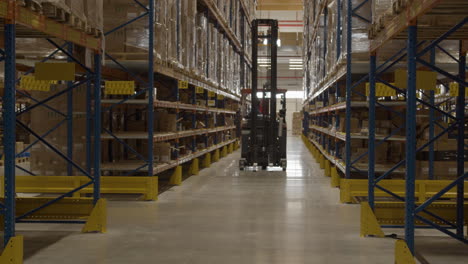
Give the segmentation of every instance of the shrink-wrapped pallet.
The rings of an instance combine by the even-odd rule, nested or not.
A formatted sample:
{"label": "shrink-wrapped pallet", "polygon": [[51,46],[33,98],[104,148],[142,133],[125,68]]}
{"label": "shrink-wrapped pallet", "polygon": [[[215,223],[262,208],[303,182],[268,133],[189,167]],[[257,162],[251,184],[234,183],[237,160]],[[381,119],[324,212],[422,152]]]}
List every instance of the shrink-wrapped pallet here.
{"label": "shrink-wrapped pallet", "polygon": [[85,0],[85,4],[84,9],[85,9],[85,13],[89,27],[97,29],[101,31],[103,30],[103,0]]}
{"label": "shrink-wrapped pallet", "polygon": [[167,56],[168,50],[167,39],[168,31],[167,24],[168,18],[167,14],[168,10],[167,1],[163,0],[156,1],[155,12],[155,54],[156,58],[162,61],[167,61]]}
{"label": "shrink-wrapped pallet", "polygon": [[391,11],[393,0],[372,0],[372,19],[374,23],[380,16],[389,11]]}
{"label": "shrink-wrapped pallet", "polygon": [[337,12],[337,5],[335,1],[332,1],[327,7],[328,11],[327,24],[329,30],[328,30],[326,43],[327,47],[326,52],[326,73],[331,72],[333,68],[337,61],[337,46],[336,48],[337,43],[336,38],[337,40],[337,24],[336,20]]}
{"label": "shrink-wrapped pallet", "polygon": [[206,68],[207,62],[207,50],[208,24],[207,19],[204,13],[198,13],[196,16],[196,38],[195,45],[196,43],[195,55],[195,59],[196,73],[206,78],[207,72]]}
{"label": "shrink-wrapped pallet", "polygon": [[[361,54],[368,53],[369,49],[368,31],[370,24],[360,18],[353,16],[351,20],[351,49],[352,53]],[[347,43],[348,37],[347,30],[350,25],[347,23],[348,11],[349,8],[346,0],[343,4],[342,14],[343,14],[342,24],[343,24],[342,54],[346,54],[347,48]],[[369,1],[359,8],[355,13],[366,19],[371,20],[371,6]],[[362,2],[358,0],[352,0],[352,8],[356,8]]]}
{"label": "shrink-wrapped pallet", "polygon": [[36,2],[37,2],[43,6],[46,10],[51,10],[57,8],[59,8],[71,15],[78,17],[84,21],[86,21],[85,6],[85,5],[84,1],[61,0],[36,0]]}

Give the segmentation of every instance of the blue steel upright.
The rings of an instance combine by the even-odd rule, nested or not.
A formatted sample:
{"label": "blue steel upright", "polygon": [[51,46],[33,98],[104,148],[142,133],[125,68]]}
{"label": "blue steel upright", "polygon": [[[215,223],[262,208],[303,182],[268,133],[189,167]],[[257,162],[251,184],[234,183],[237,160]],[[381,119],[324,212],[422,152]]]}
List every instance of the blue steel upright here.
{"label": "blue steel upright", "polygon": [[[464,164],[465,160],[464,153],[465,155],[465,128],[464,130],[465,122],[465,93],[466,87],[460,81],[456,107],[456,115],[458,124],[457,139],[457,177],[461,177],[465,172]],[[460,180],[457,185],[457,228],[456,232],[458,236],[463,237],[464,225],[464,186],[465,180]],[[460,41],[459,45],[459,80],[466,80],[466,50],[463,50],[463,41]]]}
{"label": "blue steel upright", "polygon": [[153,146],[154,130],[154,23],[155,9],[154,0],[149,0],[148,21],[149,19],[149,45],[148,52],[149,50],[148,59],[148,121],[148,161],[148,176],[153,176],[154,158]]}
{"label": "blue steel upright", "polygon": [[416,77],[417,27],[415,23],[408,27],[407,57],[408,71],[408,78],[406,98],[406,106],[407,110],[406,117],[406,188],[405,211],[405,239],[409,249],[414,256],[414,232],[415,226],[414,222],[415,216],[415,194],[416,152]]}
{"label": "blue steel upright", "polygon": [[5,190],[4,211],[4,245],[6,246],[10,239],[15,236],[15,214],[16,210],[15,197],[15,144],[16,140],[15,131],[16,125],[15,102],[16,72],[15,45],[16,25],[7,23],[5,25],[5,33],[4,37],[5,49],[5,70],[4,83],[5,89],[3,99],[3,112],[4,134],[3,138],[4,150],[4,186]]}
{"label": "blue steel upright", "polygon": [[346,91],[345,128],[346,133],[345,140],[345,157],[346,163],[345,174],[345,178],[349,179],[351,175],[351,136],[350,132],[351,128],[351,106],[352,84],[352,38],[351,40],[352,32],[352,14],[353,16],[352,0],[347,0],[347,23],[346,56]]}
{"label": "blue steel upright", "polygon": [[94,55],[94,75],[94,114],[94,171],[94,178],[93,176],[94,187],[93,192],[94,204],[96,204],[100,198],[100,194],[101,160],[101,74],[102,70],[101,61],[101,56],[100,51]]}
{"label": "blue steel upright", "polygon": [[[73,160],[73,121],[74,117],[73,110],[73,92],[74,91],[69,88],[74,84],[70,81],[67,81],[67,87],[69,90],[67,93],[67,155],[68,159]],[[73,166],[71,163],[67,163],[67,173],[68,177],[73,175]],[[74,44],[70,42],[69,42],[67,46],[67,51],[69,54],[73,54],[74,50]],[[69,63],[73,62],[72,58],[68,56],[67,60]]]}
{"label": "blue steel upright", "polygon": [[[435,158],[434,147],[434,143],[432,142],[429,146],[428,168],[428,178],[432,180],[434,179],[434,162]],[[434,110],[431,106],[429,109],[429,141],[432,141],[435,135],[435,112]],[[436,56],[435,47],[431,49],[430,54],[430,63],[433,65],[437,64],[436,63]],[[435,92],[436,91],[433,90],[429,91],[429,101],[430,105],[435,105]]]}
{"label": "blue steel upright", "polygon": [[368,145],[368,201],[371,208],[374,209],[374,202],[375,178],[375,122],[376,94],[375,90],[376,82],[376,54],[372,54],[370,57],[370,62],[369,85],[369,112],[368,127],[369,131],[368,140],[369,138]]}
{"label": "blue steel upright", "polygon": [[91,79],[92,75],[88,72],[87,78],[88,80],[86,84],[86,139],[86,170],[91,176],[92,170],[92,165],[93,167],[92,160],[93,160],[92,153],[92,130],[93,124],[92,101],[92,83]]}

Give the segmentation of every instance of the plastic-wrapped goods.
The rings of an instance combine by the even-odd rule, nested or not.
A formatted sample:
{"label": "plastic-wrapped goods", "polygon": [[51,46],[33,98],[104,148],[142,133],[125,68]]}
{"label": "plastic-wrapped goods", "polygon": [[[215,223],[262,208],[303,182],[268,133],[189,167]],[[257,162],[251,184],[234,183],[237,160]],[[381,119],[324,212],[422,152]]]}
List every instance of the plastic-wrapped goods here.
{"label": "plastic-wrapped goods", "polygon": [[206,77],[206,73],[207,47],[207,19],[204,13],[198,13],[196,16],[196,39],[195,43],[196,47],[195,52],[195,60],[196,73]]}
{"label": "plastic-wrapped goods", "polygon": [[62,0],[37,0],[38,3],[44,5],[48,3],[49,3],[54,6],[62,9],[66,12],[77,17],[78,17],[84,21],[86,21],[86,18],[83,1]]}
{"label": "plastic-wrapped goods", "polygon": [[210,46],[208,54],[209,58],[208,61],[209,73],[207,77],[211,81],[216,85],[219,84],[218,79],[219,81],[218,68],[218,51],[219,53],[218,46],[219,46],[218,35],[219,35],[218,31],[213,23],[209,23],[209,34],[208,45]]}
{"label": "plastic-wrapped goods", "polygon": [[217,70],[217,76],[216,74],[217,82],[220,86],[224,86],[224,81],[223,72],[224,74],[223,68],[225,65],[224,61],[225,57],[224,44],[224,35],[222,34],[217,34],[217,37],[218,51],[216,55],[217,55],[217,62],[218,62],[216,66]]}
{"label": "plastic-wrapped goods", "polygon": [[69,0],[65,0],[67,6],[69,6],[71,11],[72,15],[76,16],[83,21],[87,21],[85,11],[85,2],[83,1]]}
{"label": "plastic-wrapped goods", "polygon": [[180,43],[181,47],[179,60],[184,67],[189,70],[193,71],[195,67],[194,51],[195,38],[194,36],[196,32],[195,25],[196,9],[197,11],[196,1],[188,0],[181,0],[181,15],[180,24],[181,36]]}
{"label": "plastic-wrapped goods", "polygon": [[189,69],[193,72],[196,70],[197,66],[196,51],[195,47],[196,47],[198,41],[197,36],[196,20],[197,12],[197,1],[193,1],[189,0],[188,3],[188,11],[187,15],[189,19],[188,20],[189,25],[188,25],[187,29],[188,40],[186,44],[186,50],[188,50],[187,57],[188,55],[189,60],[188,65]]}
{"label": "plastic-wrapped goods", "polygon": [[[131,52],[132,53],[142,52],[148,49],[148,36],[149,38],[147,22],[143,19],[140,19],[106,36],[106,51],[113,53]],[[104,31],[107,32],[143,14],[145,10],[135,3],[127,0],[104,0],[104,6],[106,7],[104,10]]]}
{"label": "plastic-wrapped goods", "polygon": [[[81,3],[73,3],[76,1],[54,0],[37,0],[45,9],[43,11],[46,16],[52,16],[58,7],[68,13],[80,18],[83,22],[87,22],[89,27],[101,30],[102,32],[103,0],[94,0],[78,1]],[[17,40],[17,53],[22,55],[22,56],[35,58],[48,55],[53,52],[56,48],[49,43],[45,39],[37,38],[22,38]]]}
{"label": "plastic-wrapped goods", "polygon": [[155,54],[156,58],[164,62],[167,61],[167,48],[168,50],[167,41],[168,30],[167,25],[167,11],[168,13],[167,6],[167,0],[157,0],[155,4],[155,33],[154,31],[155,37]]}
{"label": "plastic-wrapped goods", "polygon": [[251,35],[252,37],[251,31],[251,27],[249,27],[247,21],[245,23],[246,27],[245,28],[245,34],[244,39],[245,43],[245,50],[248,57],[251,58],[252,56],[252,40]]}
{"label": "plastic-wrapped goods", "polygon": [[[351,46],[352,53],[368,53],[369,49],[368,31],[370,24],[357,17],[353,16],[352,19],[351,29],[352,47]],[[342,25],[343,23],[343,29],[342,50],[342,54],[346,54],[347,46],[347,37],[348,23],[346,23],[348,14],[347,9],[348,11],[347,0],[343,4],[342,15],[343,13]],[[364,18],[371,19],[371,7],[370,2],[365,3],[356,13]],[[362,2],[359,0],[352,0],[352,6],[353,8],[359,5]]]}
{"label": "plastic-wrapped goods", "polygon": [[98,29],[102,31],[103,22],[102,18],[103,8],[103,0],[86,0],[82,1],[70,0],[35,0],[40,4],[47,10],[51,10],[51,12],[54,12],[55,8],[59,8],[63,10],[71,15],[88,24],[89,27]]}
{"label": "plastic-wrapped goods", "polygon": [[173,65],[177,67],[181,67],[182,66],[180,62],[182,57],[181,46],[180,47],[181,41],[181,30],[179,30],[181,17],[179,2],[176,0],[168,0],[168,43],[168,61]]}
{"label": "plastic-wrapped goods", "polygon": [[375,22],[380,16],[388,11],[389,11],[392,6],[392,4],[393,0],[372,0],[372,14],[373,22]]}
{"label": "plastic-wrapped goods", "polygon": [[85,0],[85,13],[87,18],[88,24],[91,28],[95,28],[101,30],[102,32],[103,28],[103,0]]}
{"label": "plastic-wrapped goods", "polygon": [[326,72],[330,72],[336,63],[337,59],[337,50],[336,46],[337,30],[336,17],[337,5],[335,1],[332,1],[327,8],[328,9],[327,24],[328,29],[326,42],[327,47],[326,54]]}

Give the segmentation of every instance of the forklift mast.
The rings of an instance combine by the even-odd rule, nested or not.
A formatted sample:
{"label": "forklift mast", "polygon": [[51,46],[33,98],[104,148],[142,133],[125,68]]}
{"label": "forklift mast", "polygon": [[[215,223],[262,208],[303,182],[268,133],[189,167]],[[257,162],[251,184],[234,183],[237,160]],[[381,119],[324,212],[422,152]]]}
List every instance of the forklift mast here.
{"label": "forklift mast", "polygon": [[[285,101],[283,102],[281,111],[277,114],[277,96],[278,92],[277,83],[278,21],[270,19],[258,19],[253,21],[252,26],[252,79],[251,100],[252,102],[251,111],[247,118],[247,123],[242,132],[242,158],[239,164],[241,169],[247,166],[260,166],[264,169],[269,166],[280,166],[286,169],[286,142]],[[260,76],[259,75],[260,64],[266,71],[266,76]],[[259,47],[263,47],[264,53],[259,64]],[[263,83],[259,83],[260,77]],[[259,86],[264,87],[259,90]]]}

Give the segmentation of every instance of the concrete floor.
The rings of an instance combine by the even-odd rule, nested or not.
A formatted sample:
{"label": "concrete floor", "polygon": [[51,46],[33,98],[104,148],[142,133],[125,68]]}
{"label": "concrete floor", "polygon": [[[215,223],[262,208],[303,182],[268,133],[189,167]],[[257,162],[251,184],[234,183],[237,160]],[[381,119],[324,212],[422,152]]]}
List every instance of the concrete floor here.
{"label": "concrete floor", "polygon": [[[19,225],[25,237],[26,263],[37,264],[72,263],[160,263],[169,264],[224,263],[292,264],[301,263],[373,263],[393,263],[394,239],[359,238],[359,206],[339,204],[339,191],[329,187],[329,178],[325,177],[298,137],[290,137],[288,145],[288,171],[250,172],[239,172],[237,165],[239,151],[233,154],[183,182],[182,186],[172,188],[161,195],[158,202],[113,201],[109,202],[108,234],[79,234],[80,226],[60,225]],[[426,250],[428,254],[439,248],[432,245],[432,250]],[[458,263],[468,263],[465,258]],[[439,250],[437,256],[445,254]]]}

